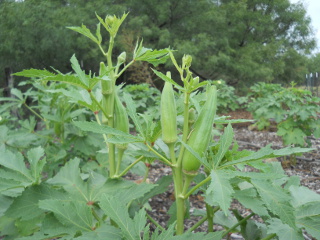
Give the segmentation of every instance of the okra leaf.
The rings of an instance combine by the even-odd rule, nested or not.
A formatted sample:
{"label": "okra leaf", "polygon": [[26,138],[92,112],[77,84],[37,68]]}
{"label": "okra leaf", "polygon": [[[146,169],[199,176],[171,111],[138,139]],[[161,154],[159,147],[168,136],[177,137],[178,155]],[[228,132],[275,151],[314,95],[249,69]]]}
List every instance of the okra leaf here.
{"label": "okra leaf", "polygon": [[173,80],[172,79],[168,77],[164,74],[154,69],[152,69],[155,74],[163,80],[169,82],[173,85],[174,85],[175,88],[179,90],[184,91],[184,88],[182,87]]}
{"label": "okra leaf", "polygon": [[144,139],[146,138],[143,127],[142,126],[138,118],[138,116],[136,112],[136,107],[130,95],[125,93],[124,93],[123,97],[125,101],[127,107],[128,113],[130,117],[134,123],[137,130],[142,136]]}
{"label": "okra leaf", "polygon": [[141,54],[134,59],[137,61],[146,61],[150,63],[154,66],[156,67],[157,66],[160,64],[164,64],[167,60],[169,58],[168,51],[167,49],[157,50],[155,50],[143,48],[140,51],[145,53]]}
{"label": "okra leaf", "polygon": [[142,230],[143,229],[137,229],[133,219],[130,218],[127,207],[126,206],[121,200],[121,198],[115,197],[113,196],[103,195],[99,204],[101,208],[119,227],[121,229],[125,239],[132,240],[140,239],[140,234]]}
{"label": "okra leaf", "polygon": [[103,225],[95,229],[94,231],[88,232],[83,233],[82,236],[73,239],[78,240],[104,240],[108,239],[117,240],[121,240],[122,238],[122,234],[120,230],[112,226],[105,223]]}
{"label": "okra leaf", "polygon": [[84,131],[88,131],[96,133],[111,135],[113,136],[109,138],[106,140],[114,143],[126,143],[141,142],[144,140],[143,139],[137,136],[132,135],[108,126],[106,125],[99,125],[99,124],[95,122],[77,121],[72,123],[79,128]]}
{"label": "okra leaf", "polygon": [[201,162],[207,169],[212,169],[212,166],[210,165],[206,159],[207,158],[202,157],[196,152],[187,144],[185,143],[180,139],[180,141],[185,148],[195,157],[197,158],[197,160]]}
{"label": "okra leaf", "polygon": [[[19,181],[23,181],[23,184],[27,186],[27,185],[31,185],[34,181],[35,180],[32,175],[30,171],[26,166],[22,154],[18,153],[13,153],[8,150],[4,151],[0,154],[0,165],[12,171],[22,178],[19,178]],[[2,177],[4,177],[3,174]]]}
{"label": "okra leaf", "polygon": [[229,125],[224,129],[224,133],[220,139],[219,144],[220,146],[218,152],[213,158],[213,163],[215,167],[213,168],[217,168],[221,161],[224,156],[229,149],[233,141],[234,133],[231,124],[227,124]]}
{"label": "okra leaf", "polygon": [[229,174],[222,170],[217,170],[213,169],[210,174],[211,178],[211,181],[206,192],[206,202],[212,206],[215,205],[219,205],[225,215],[228,215],[228,210],[230,206],[232,200],[232,196],[234,192],[234,191],[229,180],[235,176]]}
{"label": "okra leaf", "polygon": [[89,201],[88,196],[89,196],[88,191],[86,185],[83,181],[80,176],[80,170],[79,166],[80,160],[81,159],[75,158],[65,164],[55,176],[47,181],[47,183],[57,186],[61,186],[62,187],[80,201],[81,200],[86,202]]}
{"label": "okra leaf", "polygon": [[307,217],[301,218],[300,217],[297,221],[298,227],[299,225],[302,229],[303,228],[316,239],[320,239],[320,213],[319,215]]}
{"label": "okra leaf", "polygon": [[261,198],[263,202],[271,212],[280,218],[282,222],[289,225],[292,229],[297,229],[295,221],[295,216],[294,212],[295,210],[290,202],[291,198],[281,187],[271,183],[266,180],[260,180],[252,179],[251,182],[253,184]]}
{"label": "okra leaf", "polygon": [[293,206],[295,207],[299,207],[311,202],[318,202],[320,207],[320,195],[309,189],[303,186],[290,186],[289,189],[291,196],[293,197],[292,202]]}
{"label": "okra leaf", "polygon": [[270,234],[274,233],[278,235],[279,240],[304,240],[304,238],[301,231],[296,230],[289,226],[290,225],[285,224],[278,219],[273,218],[273,219],[266,221],[270,224],[267,227],[267,233]]}
{"label": "okra leaf", "polygon": [[30,164],[30,170],[33,177],[35,179],[39,182],[41,179],[42,175],[41,175],[43,168],[46,163],[46,159],[42,157],[44,156],[44,150],[43,148],[39,146],[39,147],[29,150],[27,154],[28,160]]}
{"label": "okra leaf", "polygon": [[268,218],[269,214],[267,208],[266,208],[261,200],[258,196],[257,191],[253,188],[246,188],[248,189],[237,190],[235,191],[234,196],[243,206],[247,208],[252,210],[252,211],[260,216],[267,216]]}
{"label": "okra leaf", "polygon": [[12,88],[11,90],[11,94],[15,95],[19,100],[24,101],[24,98],[22,93],[19,89],[15,88]]}
{"label": "okra leaf", "polygon": [[93,216],[91,212],[91,208],[87,204],[83,202],[73,201],[64,201],[53,199],[49,199],[45,200],[39,200],[39,207],[44,210],[48,211],[53,212],[55,217],[63,224],[70,227],[75,228],[80,231],[90,231],[94,228],[93,221]]}
{"label": "okra leaf", "polygon": [[21,218],[21,220],[29,220],[33,218],[39,217],[40,215],[44,213],[44,210],[39,208],[38,204],[40,200],[51,199],[59,199],[60,201],[67,198],[65,194],[57,190],[50,188],[46,185],[42,185],[37,186],[33,186],[25,190],[22,195],[14,199],[13,203],[10,206],[5,213],[6,216],[13,218]]}
{"label": "okra leaf", "polygon": [[18,238],[15,240],[34,240],[53,239],[60,238],[64,240],[70,240],[74,239],[73,237],[76,233],[77,229],[65,226],[55,218],[53,214],[52,213],[46,215],[42,223],[39,231],[35,233],[31,236]]}
{"label": "okra leaf", "polygon": [[50,72],[47,70],[30,69],[29,69],[19,72],[12,74],[16,76],[21,76],[29,78],[42,78],[51,77],[55,76],[55,74]]}
{"label": "okra leaf", "polygon": [[81,68],[79,63],[75,55],[75,53],[71,58],[70,60],[72,69],[73,69],[79,78],[82,83],[87,87],[89,86],[89,82],[85,73]]}
{"label": "okra leaf", "polygon": [[90,29],[88,29],[85,25],[81,24],[83,25],[80,27],[67,27],[67,28],[77,32],[87,37],[93,41],[94,42],[98,44],[99,44],[99,40],[91,33]]}

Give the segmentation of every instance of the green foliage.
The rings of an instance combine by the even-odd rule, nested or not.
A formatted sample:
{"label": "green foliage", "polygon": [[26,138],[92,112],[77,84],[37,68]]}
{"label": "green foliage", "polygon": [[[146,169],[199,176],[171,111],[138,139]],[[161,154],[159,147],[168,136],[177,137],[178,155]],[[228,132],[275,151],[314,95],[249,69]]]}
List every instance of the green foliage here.
{"label": "green foliage", "polygon": [[[0,70],[10,66],[15,72],[31,67],[41,69],[53,66],[64,72],[71,71],[68,60],[75,51],[83,68],[97,73],[99,69],[94,63],[103,59],[99,54],[99,48],[93,47],[92,43],[102,43],[107,36],[102,30],[106,29],[108,34],[114,32],[119,29],[119,24],[123,23],[125,31],[116,33],[121,39],[115,46],[116,53],[120,54],[122,47],[127,51],[134,49],[135,36],[143,38],[146,46],[155,49],[160,49],[169,46],[180,51],[177,53],[179,58],[186,52],[194,56],[196,60],[192,67],[195,73],[200,73],[203,79],[224,79],[228,83],[248,85],[258,79],[262,81],[300,81],[305,73],[308,65],[306,55],[315,47],[315,43],[310,25],[311,21],[306,12],[305,6],[301,3],[292,3],[288,0],[271,2],[266,0],[258,1],[251,0],[245,1],[189,1],[185,0],[177,2],[167,0],[159,2],[154,0],[146,1],[141,0],[116,2],[108,0],[95,0],[91,1],[77,0],[52,1],[44,0],[13,1],[2,0],[0,10],[0,28],[3,33],[0,37]],[[99,15],[113,14],[120,15],[124,12],[130,12],[126,22],[122,18],[113,26],[109,26],[110,19],[99,19],[98,24],[94,21],[94,11]],[[71,35],[66,26],[77,32]],[[78,33],[82,33],[87,38],[82,38]],[[43,16],[46,16],[47,21],[43,21]],[[80,26],[76,27],[79,23],[86,23]],[[0,79],[3,79],[2,70]],[[94,9],[91,13],[88,9]]]}
{"label": "green foliage", "polygon": [[313,135],[317,138],[320,136],[319,128],[320,120],[318,119],[320,99],[312,96],[310,92],[305,90],[294,88],[284,88],[277,84],[271,84],[259,83],[251,87],[251,100],[248,104],[248,109],[258,121],[257,124],[259,130],[270,126],[270,119],[273,119],[277,124],[278,129],[277,134],[281,136],[285,145],[291,145],[291,144],[303,146],[308,143],[307,137]]}
{"label": "green foliage", "polygon": [[[163,240],[212,239],[220,240],[233,232],[240,232],[247,239],[303,239],[302,229],[315,237],[319,238],[319,195],[301,186],[297,178],[286,176],[280,163],[264,163],[262,159],[312,151],[306,148],[287,148],[275,150],[268,146],[256,152],[239,151],[231,123],[237,122],[214,116],[216,105],[216,88],[209,82],[199,82],[199,77],[194,77],[191,69],[192,57],[185,54],[179,66],[171,49],[153,50],[145,48],[138,41],[128,64],[123,53],[113,62],[114,39],[120,26],[127,14],[123,14],[121,18],[109,15],[104,20],[97,15],[99,22],[95,35],[85,26],[70,28],[96,42],[106,60],[100,63],[99,75],[86,74],[74,54],[70,60],[74,73],[64,74],[58,71],[51,73],[45,70],[25,70],[15,75],[34,78],[32,87],[24,93],[16,89],[12,92],[17,98],[0,98],[5,102],[2,113],[15,106],[25,108],[41,120],[37,123],[34,118],[24,121],[12,122],[8,119],[1,123],[0,167],[0,228],[1,238],[22,240],[33,239],[78,239],[82,240],[101,239]],[[169,57],[180,76],[181,86],[174,80],[170,72],[166,75],[154,69],[156,75],[179,90],[177,119],[183,119],[176,129],[180,134],[177,141],[164,143],[160,136],[163,127],[154,112],[138,113],[135,99],[127,91],[123,93],[124,106],[134,125],[134,131],[129,133],[116,128],[116,121],[123,115],[114,110],[118,92],[116,81],[136,61],[145,61],[154,65],[165,62]],[[147,213],[149,201],[152,197],[167,191],[173,181],[175,201],[168,214],[172,213],[168,226],[162,226]],[[152,162],[157,159],[172,169],[172,176],[165,176],[153,184],[146,183],[147,174]],[[189,197],[201,189],[207,210],[189,213]],[[218,141],[212,141],[213,121],[228,124]],[[145,176],[140,184],[123,179],[124,174],[137,169]],[[197,168],[192,173],[183,171],[184,154],[187,150]],[[247,216],[243,216],[235,209],[231,209],[231,202],[235,199],[252,212]],[[201,220],[185,232],[184,225],[185,217],[201,215]],[[200,141],[188,141],[199,126],[201,130],[199,137],[207,136],[208,144],[204,144]],[[107,52],[103,47],[100,23],[110,35]],[[208,232],[192,233],[201,223],[208,221]],[[261,217],[264,223],[259,223],[250,218],[255,215]],[[223,228],[219,231],[213,231],[214,222]],[[247,165],[255,169],[252,173],[243,170]],[[196,91],[206,86],[206,93],[201,94]],[[204,165],[204,174],[197,171],[200,165]],[[84,154],[70,151],[70,145]],[[190,119],[190,109],[194,109],[194,119]],[[38,136],[31,140],[22,139],[26,136]],[[43,125],[35,132],[36,123]],[[150,224],[155,224],[155,230],[151,231]],[[32,101],[32,105],[26,103],[29,97]],[[51,134],[55,134],[55,138],[47,138]],[[144,98],[151,93],[142,93]],[[118,148],[119,144],[128,148]],[[155,100],[152,94],[148,98]],[[9,135],[16,131],[16,135]]]}

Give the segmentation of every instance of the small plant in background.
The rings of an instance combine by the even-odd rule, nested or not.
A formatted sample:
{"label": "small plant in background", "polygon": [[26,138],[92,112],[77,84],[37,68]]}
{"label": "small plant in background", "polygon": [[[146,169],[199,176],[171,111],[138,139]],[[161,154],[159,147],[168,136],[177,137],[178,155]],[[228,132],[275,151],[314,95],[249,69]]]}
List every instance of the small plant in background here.
{"label": "small plant in background", "polygon": [[248,109],[253,115],[258,122],[256,124],[260,130],[270,126],[270,119],[273,119],[277,124],[277,134],[281,136],[285,145],[295,145],[304,146],[309,143],[307,137],[313,135],[318,139],[320,136],[320,120],[318,116],[320,110],[319,106],[320,98],[314,97],[312,95],[309,91],[295,88],[294,87],[288,88],[284,88],[279,85],[260,83],[258,83],[251,88],[251,100],[248,104]]}
{"label": "small plant in background", "polygon": [[[93,161],[76,157],[67,159],[61,167],[55,167],[52,175],[48,175],[46,170],[49,163],[43,147],[34,147],[22,155],[18,150],[0,147],[0,230],[5,239],[75,239],[79,240],[98,239],[154,239],[212,239],[219,240],[234,232],[240,232],[245,239],[271,239],[290,240],[303,239],[303,228],[316,238],[320,238],[320,231],[315,227],[318,223],[320,213],[318,209],[320,197],[310,190],[301,186],[298,178],[285,175],[280,163],[263,163],[263,159],[310,151],[311,149],[297,147],[274,150],[267,146],[256,152],[238,150],[238,145],[235,140],[231,121],[216,117],[219,95],[217,87],[208,81],[201,82],[191,73],[192,56],[184,55],[179,65],[171,49],[155,50],[144,48],[142,42],[138,42],[133,54],[133,59],[128,62],[125,53],[121,53],[115,60],[112,52],[117,31],[128,14],[124,14],[121,18],[115,16],[97,17],[99,21],[95,35],[85,26],[69,28],[84,35],[97,44],[107,62],[100,62],[100,71],[98,75],[86,74],[81,68],[74,54],[70,60],[75,74],[51,73],[45,70],[24,70],[16,75],[36,78],[40,82],[61,82],[72,87],[48,91],[62,96],[62,100],[69,99],[64,105],[58,105],[57,116],[67,116],[63,110],[71,104],[84,107],[93,113],[95,121],[84,119],[74,119],[72,124],[83,131],[102,135],[90,141],[106,144],[99,152]],[[165,82],[158,105],[160,120],[154,115],[142,113],[138,114],[136,104],[128,93],[123,92],[124,105],[119,97],[119,88],[115,82],[127,68],[136,61],[147,61],[155,66],[168,60],[172,61],[180,77],[181,85],[172,79],[170,71],[164,74],[156,70],[152,71]],[[150,198],[165,191],[173,181],[175,201],[168,212],[170,219],[167,226],[162,226],[146,212]],[[139,184],[122,178],[130,171],[150,165],[156,159],[171,168],[172,176],[164,176],[154,184],[143,182]],[[190,195],[202,193],[207,209],[190,212]],[[242,216],[239,211],[230,207],[233,199],[238,200],[245,208],[250,209],[250,215]],[[219,140],[213,141],[214,123],[227,124]],[[107,52],[102,47],[101,25],[105,28],[110,35]],[[185,219],[192,216],[201,216],[200,220],[189,229],[185,229]],[[204,222],[208,222],[208,232],[192,233]],[[129,130],[129,118],[133,123],[136,130],[131,134]],[[245,165],[254,168],[256,172],[244,172]],[[206,92],[199,96],[196,91],[200,88],[204,88]],[[258,222],[251,218],[256,215],[264,221]],[[215,231],[214,224],[221,225],[221,230]],[[87,147],[91,144],[83,141],[83,147]],[[151,231],[150,224],[155,225],[156,229]],[[50,122],[57,123],[51,115]],[[174,88],[180,93],[175,94]]]}

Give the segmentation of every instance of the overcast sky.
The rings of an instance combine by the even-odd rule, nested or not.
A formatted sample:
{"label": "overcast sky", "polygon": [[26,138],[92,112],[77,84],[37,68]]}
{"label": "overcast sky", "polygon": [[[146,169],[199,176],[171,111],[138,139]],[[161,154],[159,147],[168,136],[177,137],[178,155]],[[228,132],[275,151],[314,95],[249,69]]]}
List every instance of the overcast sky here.
{"label": "overcast sky", "polygon": [[320,52],[320,0],[289,0],[293,3],[299,2],[303,2],[307,10],[307,14],[311,17],[312,21],[311,23],[314,29],[316,36],[318,44],[318,48],[317,48],[316,52]]}

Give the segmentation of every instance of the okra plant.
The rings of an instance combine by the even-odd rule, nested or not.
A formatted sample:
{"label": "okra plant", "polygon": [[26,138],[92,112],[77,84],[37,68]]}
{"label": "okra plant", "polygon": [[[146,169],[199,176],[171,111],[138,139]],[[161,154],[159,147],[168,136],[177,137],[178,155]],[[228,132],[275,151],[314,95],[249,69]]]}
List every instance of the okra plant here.
{"label": "okra plant", "polygon": [[[303,239],[303,229],[316,238],[320,238],[320,231],[315,227],[319,222],[319,195],[301,186],[297,177],[289,177],[285,175],[280,163],[264,163],[262,159],[277,157],[289,154],[309,151],[312,149],[296,148],[289,148],[274,150],[267,146],[258,152],[240,151],[233,137],[232,121],[216,115],[218,90],[210,82],[202,81],[191,72],[192,57],[185,54],[180,65],[176,59],[172,49],[153,50],[142,47],[142,42],[138,42],[134,50],[132,60],[127,61],[125,53],[121,53],[115,60],[113,54],[114,41],[120,26],[127,16],[125,13],[121,18],[115,16],[97,17],[99,21],[95,35],[85,26],[69,28],[84,35],[97,44],[106,60],[100,63],[99,75],[87,74],[81,69],[75,55],[70,59],[75,74],[52,73],[45,70],[25,70],[15,75],[33,77],[43,81],[58,81],[77,86],[79,90],[61,91],[69,100],[85,107],[93,112],[96,121],[80,121],[74,120],[73,124],[82,130],[102,134],[107,147],[99,153],[104,153],[105,159],[97,158],[98,164],[91,168],[78,158],[71,159],[52,177],[47,177],[43,170],[47,163],[43,149],[39,147],[31,149],[25,156],[29,164],[25,164],[23,155],[1,148],[0,161],[0,200],[2,204],[0,210],[0,230],[5,239],[50,239],[54,238],[83,240],[88,239],[216,239],[222,239],[234,232],[240,232],[245,239]],[[147,61],[155,67],[169,59],[173,62],[183,86],[172,79],[170,71],[164,74],[153,68],[153,72],[165,82],[159,105],[160,121],[154,121],[151,115],[136,113],[136,105],[129,94],[125,94],[120,98],[117,80],[131,64],[137,61]],[[162,226],[147,213],[148,199],[166,190],[173,180],[175,203],[171,208],[171,217],[168,226]],[[172,169],[172,177],[164,176],[155,184],[142,183],[138,184],[122,178],[137,165],[143,166],[152,164],[156,159]],[[205,209],[191,212],[189,207],[190,196],[194,194],[203,194]],[[250,209],[249,215],[244,216],[236,209],[231,208],[232,199],[237,199],[245,208]],[[219,140],[214,140],[213,129],[214,124],[227,124]],[[189,229],[185,229],[184,221],[190,215],[200,217],[199,221]],[[104,50],[102,42],[101,25],[109,32],[108,50]],[[205,222],[207,222],[207,232],[192,233]],[[134,133],[129,132],[129,119],[136,125]],[[255,168],[255,172],[244,172],[246,165]],[[200,101],[196,96],[199,91],[205,91]],[[257,222],[250,218],[256,215],[262,220]],[[182,103],[178,106],[176,100],[182,98]],[[215,225],[220,225],[222,230],[215,230]],[[151,231],[150,224],[155,225],[156,229]]]}

